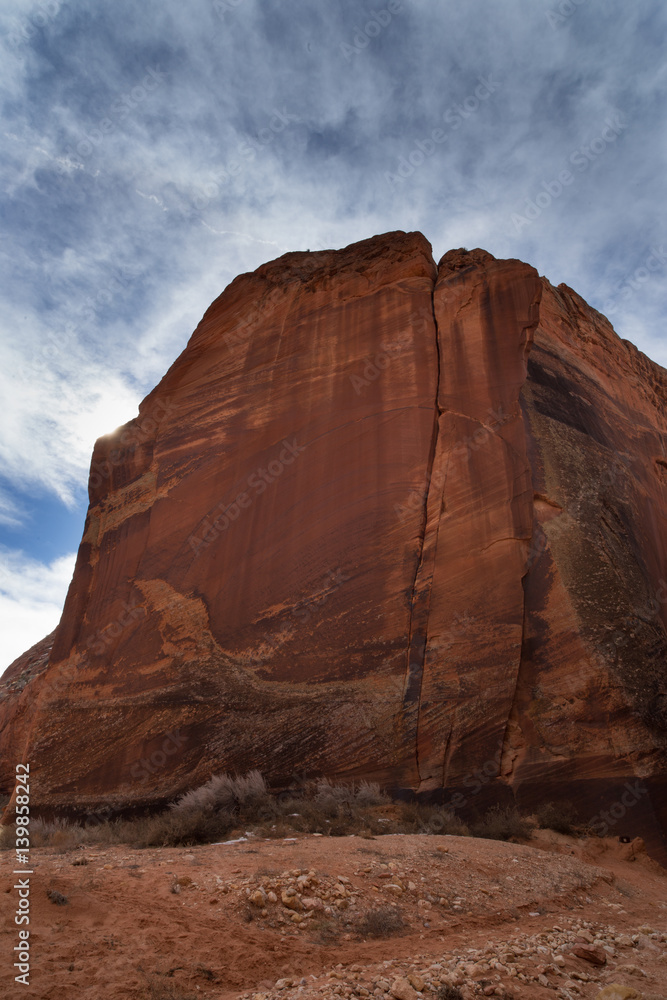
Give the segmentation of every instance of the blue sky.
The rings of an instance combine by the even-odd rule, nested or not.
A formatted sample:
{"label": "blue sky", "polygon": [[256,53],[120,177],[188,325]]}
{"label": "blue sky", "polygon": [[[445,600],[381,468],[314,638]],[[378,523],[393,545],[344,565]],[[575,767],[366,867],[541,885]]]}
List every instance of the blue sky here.
{"label": "blue sky", "polygon": [[343,0],[146,0],[145,4],[4,0],[0,14],[2,111],[2,285],[0,489],[0,670],[57,624],[87,508],[87,473],[94,439],[136,415],[137,405],[178,355],[206,308],[233,277],[289,250],[339,247],[389,229],[420,230],[431,240],[436,258],[453,246],[483,247],[497,256],[525,259],[555,283],[566,281],[611,319],[619,333],[666,366],[667,242],[665,183],[666,7],[662,0],[502,0],[405,0],[367,4]]}

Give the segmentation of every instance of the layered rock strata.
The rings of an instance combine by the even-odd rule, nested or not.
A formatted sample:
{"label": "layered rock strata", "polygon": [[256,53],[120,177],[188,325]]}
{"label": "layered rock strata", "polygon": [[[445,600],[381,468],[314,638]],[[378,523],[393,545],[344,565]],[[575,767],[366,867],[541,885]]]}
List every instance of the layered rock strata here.
{"label": "layered rock strata", "polygon": [[531,806],[545,797],[573,799],[584,819],[618,832],[663,831],[667,753],[667,373],[615,334],[608,321],[565,285],[554,288],[526,263],[496,260],[484,251],[449,251],[437,268],[422,234],[390,233],[338,251],[290,253],[234,280],[206,313],[182,355],[140,407],[139,418],[97,442],[91,466],[89,512],[65,609],[46,667],[40,652],[28,673],[19,661],[3,679],[2,782],[9,792],[14,760],[34,761],[35,806],[86,811],[163,802],[217,772],[258,768],[278,786],[304,775],[373,779],[397,790],[430,793],[471,814],[500,799]]}

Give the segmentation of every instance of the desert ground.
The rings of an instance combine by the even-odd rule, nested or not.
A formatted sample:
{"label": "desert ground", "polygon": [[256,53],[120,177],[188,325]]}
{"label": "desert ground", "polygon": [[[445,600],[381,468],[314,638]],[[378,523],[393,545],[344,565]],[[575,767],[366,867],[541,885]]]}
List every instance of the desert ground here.
{"label": "desert ground", "polygon": [[[610,839],[576,839],[541,829],[528,843],[508,843],[457,836],[405,835],[335,837],[303,835],[282,839],[251,838],[187,848],[133,849],[120,845],[32,849],[30,986],[14,984],[10,956],[16,937],[12,904],[3,907],[1,981],[4,995],[51,1000],[189,1000],[193,998],[280,1000],[339,997],[456,1000],[490,996],[528,1000],[553,997],[592,1000],[664,1000],[667,996],[667,871],[647,856],[640,839],[626,845]],[[13,894],[12,855],[3,851],[3,893]]]}

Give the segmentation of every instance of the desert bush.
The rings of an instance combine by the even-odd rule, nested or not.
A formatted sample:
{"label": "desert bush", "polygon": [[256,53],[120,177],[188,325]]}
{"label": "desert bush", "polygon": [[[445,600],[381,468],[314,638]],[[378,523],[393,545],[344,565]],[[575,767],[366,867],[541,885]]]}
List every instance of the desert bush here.
{"label": "desert bush", "polygon": [[[373,782],[335,783],[325,778],[300,783],[300,788],[276,795],[270,792],[262,775],[257,770],[241,776],[215,775],[202,785],[179,796],[166,810],[139,819],[100,819],[97,814],[83,825],[62,819],[47,822],[35,818],[30,825],[31,846],[48,846],[64,852],[88,844],[130,844],[137,847],[185,846],[225,839],[234,830],[248,830],[267,837],[287,837],[295,833],[319,833],[324,835],[372,837],[390,833],[420,833],[466,835],[469,829],[454,813],[444,807],[415,803],[398,805],[389,811],[380,808],[391,804],[389,797]],[[0,848],[13,849],[15,842],[14,827],[0,828]],[[509,835],[527,835],[513,829]],[[478,836],[495,836],[488,831]]]}
{"label": "desert bush", "polygon": [[269,794],[265,780],[258,770],[252,770],[246,775],[234,779],[234,792],[236,800],[240,806],[246,806],[264,802]]}
{"label": "desert bush", "polygon": [[377,806],[387,804],[391,801],[388,796],[382,792],[378,783],[362,780],[356,790],[355,797],[355,802],[361,806]]}
{"label": "desert bush", "polygon": [[436,808],[427,811],[423,819],[423,832],[435,835],[439,834],[446,835],[466,836],[470,833],[467,826],[453,811],[443,808]]}
{"label": "desert bush", "polygon": [[453,811],[441,806],[426,805],[419,803],[403,803],[401,807],[399,825],[401,832],[406,832],[466,836],[470,833],[468,828],[463,822]]}
{"label": "desert bush", "polygon": [[574,834],[577,815],[574,805],[570,802],[549,802],[544,804],[537,810],[536,817],[539,827],[543,829],[550,829],[560,833],[570,835]]}
{"label": "desert bush", "polygon": [[51,847],[63,852],[89,844],[112,844],[127,842],[127,833],[136,821],[109,820],[105,819],[95,823],[82,824],[62,818],[47,821],[35,818],[30,823],[30,839],[32,847]]}
{"label": "desert bush", "polygon": [[56,905],[68,905],[69,901],[67,897],[58,891],[57,890],[49,889],[46,894],[50,901]]}
{"label": "desert bush", "polygon": [[496,806],[487,811],[483,819],[472,826],[471,831],[474,837],[507,841],[513,838],[522,839],[530,838],[533,827],[529,820],[522,816],[515,806],[508,806],[503,808]]}
{"label": "desert bush", "polygon": [[314,797],[321,807],[335,809],[342,806],[351,807],[355,805],[362,806],[376,806],[386,804],[391,800],[380,789],[379,784],[362,780],[357,786],[353,783],[333,782],[326,778],[321,778],[316,781]]}
{"label": "desert bush", "polygon": [[448,984],[441,984],[438,988],[435,994],[436,1000],[463,1000],[463,996],[459,989]]}
{"label": "desert bush", "polygon": [[170,810],[175,813],[221,811],[238,816],[241,821],[250,822],[265,819],[276,813],[276,802],[270,794],[263,777],[259,771],[254,770],[243,776],[232,777],[226,774],[215,775],[206,783],[181,795],[175,802],[170,805]]}
{"label": "desert bush", "polygon": [[197,810],[212,811],[216,809],[224,809],[230,811],[235,806],[236,802],[234,787],[234,780],[224,773],[223,775],[215,775],[206,783],[181,795],[177,800],[170,805],[170,810],[174,812],[183,812]]}
{"label": "desert bush", "polygon": [[232,828],[234,818],[228,813],[223,811],[213,812],[204,809],[190,808],[177,811],[169,810],[154,816],[124,823],[119,833],[124,842],[133,844],[138,847],[160,847],[187,846],[219,840],[226,836]]}
{"label": "desert bush", "polygon": [[63,853],[74,849],[87,841],[87,832],[82,827],[71,821],[61,818],[47,821],[37,818],[31,820],[29,831],[30,847],[52,847]]}
{"label": "desert bush", "polygon": [[379,938],[389,937],[399,933],[407,926],[400,911],[390,906],[386,906],[370,910],[361,916],[357,923],[357,929],[359,934],[364,937]]}
{"label": "desert bush", "polygon": [[354,801],[354,790],[352,786],[342,783],[336,784],[331,782],[326,778],[322,778],[317,781],[314,800],[323,811],[330,815],[336,815],[341,806],[351,806]]}
{"label": "desert bush", "polygon": [[310,929],[314,937],[322,943],[326,945],[339,944],[342,929],[339,918],[333,917],[327,918],[323,917],[310,922]]}

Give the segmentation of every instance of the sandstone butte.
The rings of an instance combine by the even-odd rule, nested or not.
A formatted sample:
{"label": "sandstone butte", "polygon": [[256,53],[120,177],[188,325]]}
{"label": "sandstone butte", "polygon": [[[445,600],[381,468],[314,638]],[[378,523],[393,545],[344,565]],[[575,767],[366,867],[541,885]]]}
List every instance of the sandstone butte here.
{"label": "sandstone butte", "polygon": [[429,242],[420,233],[393,232],[336,251],[292,252],[236,278],[208,309],[186,348],[141,406],[138,418],[96,442],[91,466],[88,515],[62,619],[54,634],[13,663],[2,679],[0,787],[11,793],[15,761],[30,761],[33,810],[79,814],[163,804],[216,773],[258,769],[278,788],[303,775],[375,780],[393,791],[429,793],[469,816],[501,801],[529,809],[545,800],[571,800],[597,833],[643,835],[650,850],[664,855],[667,824],[667,372],[617,335],[608,321],[565,284],[556,288],[519,260],[497,260],[484,250],[451,250],[435,266]]}

